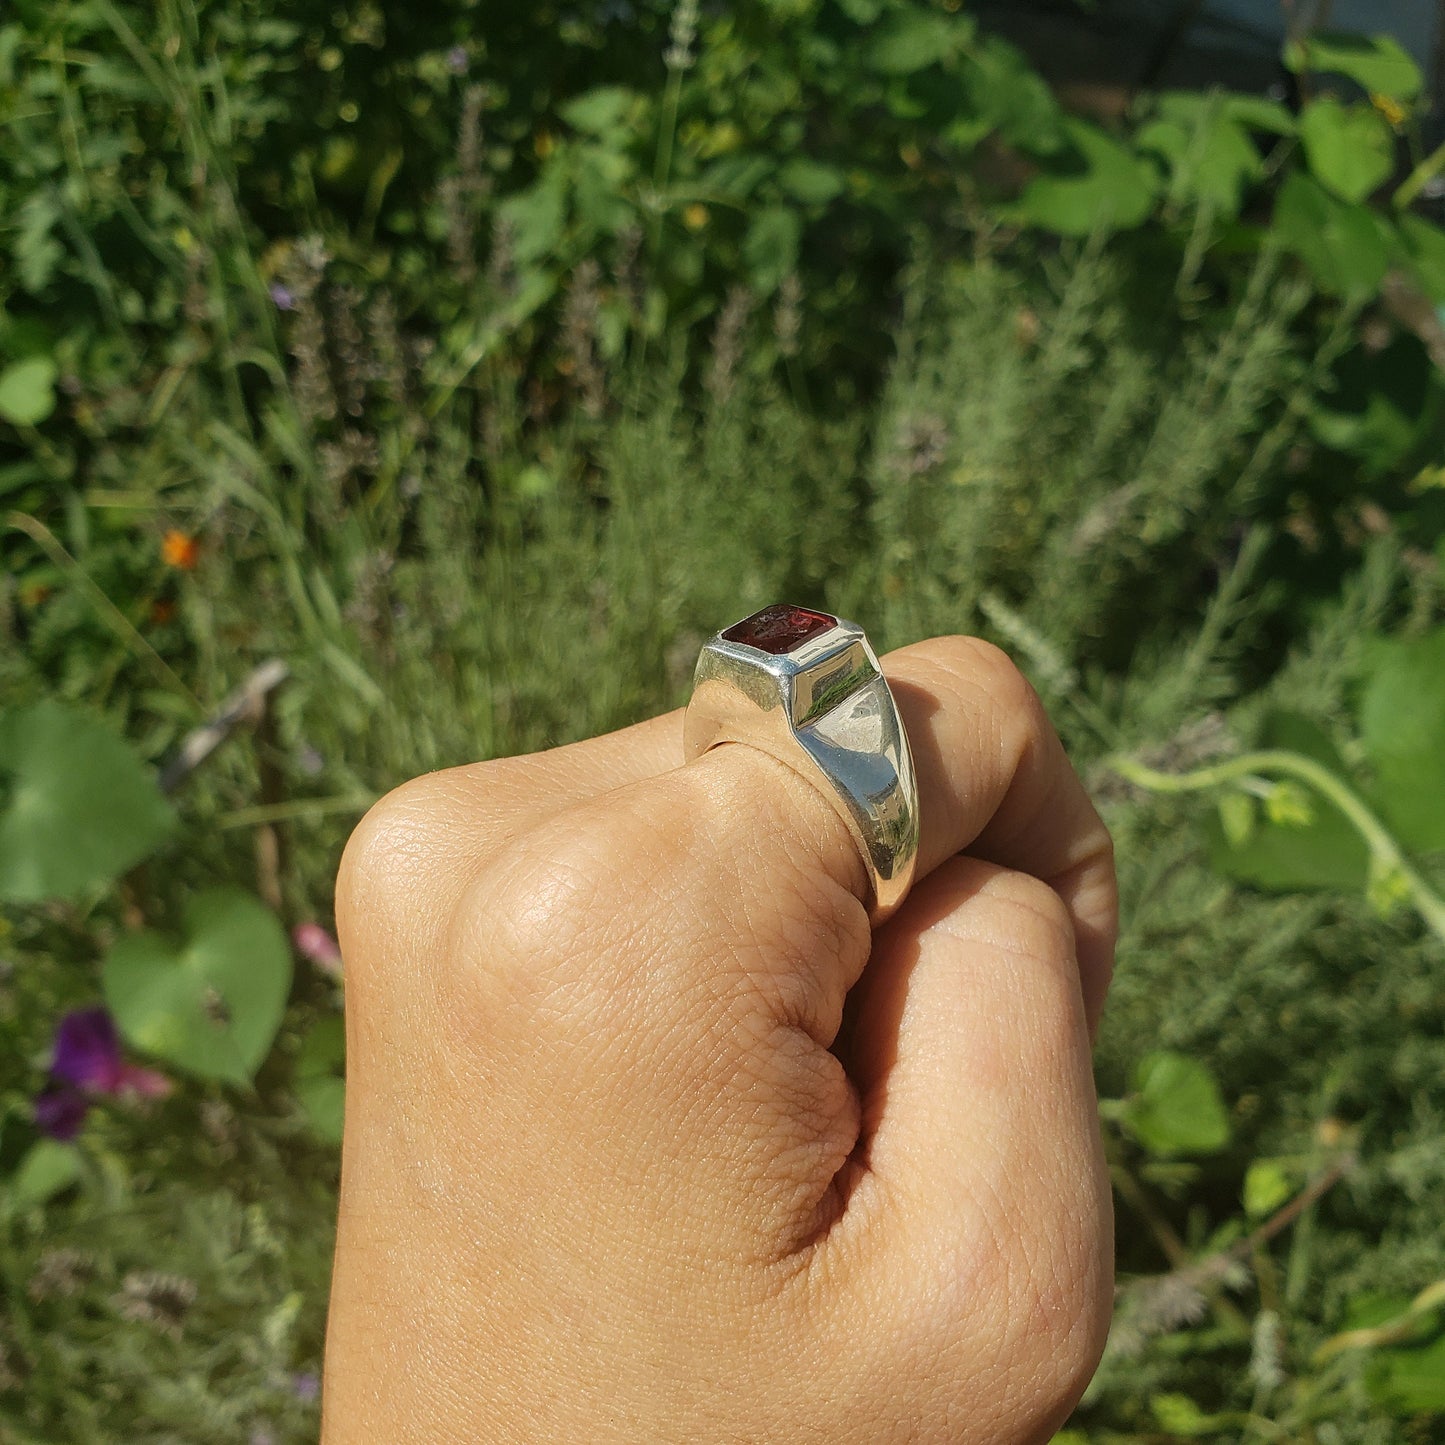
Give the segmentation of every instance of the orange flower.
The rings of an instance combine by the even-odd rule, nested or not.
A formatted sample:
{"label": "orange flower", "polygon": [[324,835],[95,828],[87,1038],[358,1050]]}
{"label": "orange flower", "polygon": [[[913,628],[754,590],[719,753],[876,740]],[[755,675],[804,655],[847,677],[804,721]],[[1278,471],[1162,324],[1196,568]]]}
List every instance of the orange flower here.
{"label": "orange flower", "polygon": [[164,535],[161,545],[162,558],[166,565],[179,569],[189,571],[195,569],[199,561],[200,547],[196,538],[177,529],[170,529]]}

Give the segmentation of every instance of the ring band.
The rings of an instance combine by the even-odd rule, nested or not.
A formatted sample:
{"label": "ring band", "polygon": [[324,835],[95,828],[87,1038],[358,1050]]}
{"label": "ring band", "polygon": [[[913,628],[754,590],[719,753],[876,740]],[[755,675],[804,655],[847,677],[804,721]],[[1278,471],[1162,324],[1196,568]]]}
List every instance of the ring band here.
{"label": "ring band", "polygon": [[891,691],[862,629],[852,622],[809,609],[777,603],[717,633],[701,650],[685,720],[684,745],[688,762],[721,743],[740,742],[760,748],[821,788],[860,847],[871,885],[870,916],[875,926],[898,908],[912,883],[918,848],[918,794],[909,743]]}

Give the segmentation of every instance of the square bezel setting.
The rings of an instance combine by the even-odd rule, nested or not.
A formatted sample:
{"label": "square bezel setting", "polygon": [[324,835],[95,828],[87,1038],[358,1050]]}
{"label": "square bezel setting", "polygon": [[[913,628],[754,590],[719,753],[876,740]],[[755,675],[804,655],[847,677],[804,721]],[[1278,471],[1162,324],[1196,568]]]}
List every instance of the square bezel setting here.
{"label": "square bezel setting", "polygon": [[773,604],[729,627],[719,635],[723,640],[749,647],[775,657],[787,656],[837,627],[840,621],[832,615],[788,604]]}

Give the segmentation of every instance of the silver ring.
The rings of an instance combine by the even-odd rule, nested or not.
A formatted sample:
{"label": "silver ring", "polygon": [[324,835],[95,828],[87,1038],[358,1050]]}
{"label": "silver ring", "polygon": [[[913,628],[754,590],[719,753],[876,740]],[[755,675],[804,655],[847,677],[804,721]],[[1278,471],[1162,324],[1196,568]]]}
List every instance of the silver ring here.
{"label": "silver ring", "polygon": [[702,647],[685,719],[684,746],[688,762],[724,742],[744,743],[760,748],[818,786],[842,818],[860,848],[871,882],[870,916],[876,925],[898,908],[910,887],[915,869],[919,836],[917,787],[908,740],[891,691],[862,629],[852,622],[809,609],[777,603],[721,631]]}

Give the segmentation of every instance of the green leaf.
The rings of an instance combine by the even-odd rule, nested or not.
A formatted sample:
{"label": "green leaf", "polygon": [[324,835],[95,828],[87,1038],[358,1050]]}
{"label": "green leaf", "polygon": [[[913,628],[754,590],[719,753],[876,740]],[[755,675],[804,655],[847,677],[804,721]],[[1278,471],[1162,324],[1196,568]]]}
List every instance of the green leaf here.
{"label": "green leaf", "polygon": [[639,98],[636,93],[623,87],[609,86],[593,89],[561,105],[558,112],[563,121],[573,128],[601,139],[619,141],[626,138],[617,135],[629,113],[637,114]]}
{"label": "green leaf", "polygon": [[784,165],[778,176],[780,186],[797,200],[805,204],[825,204],[834,199],[844,191],[846,184],[845,175],[839,168],[803,158],[795,158]]}
{"label": "green leaf", "polygon": [[1272,785],[1264,798],[1265,812],[1268,820],[1279,827],[1296,829],[1307,827],[1314,821],[1313,795],[1305,786],[1291,780],[1282,780]]}
{"label": "green leaf", "polygon": [[1179,1053],[1160,1051],[1146,1056],[1135,1069],[1133,1095],[1126,1101],[1122,1118],[1126,1126],[1151,1153],[1166,1155],[1211,1153],[1227,1144],[1230,1132],[1227,1112],[1214,1077],[1204,1065]]}
{"label": "green leaf", "polygon": [[754,289],[761,295],[769,295],[796,266],[801,238],[802,221],[794,208],[782,206],[766,207],[754,215],[743,245],[743,255]]}
{"label": "green leaf", "polygon": [[1368,93],[1382,95],[1398,102],[1410,102],[1419,95],[1423,86],[1423,76],[1417,64],[1396,40],[1386,34],[1372,37],[1340,32],[1319,32],[1286,47],[1283,60],[1290,71],[1338,74],[1354,81]]}
{"label": "green leaf", "polygon": [[344,1108],[344,1026],[340,1017],[327,1017],[318,1021],[306,1035],[297,1058],[295,1082],[296,1095],[313,1131],[325,1143],[339,1144],[342,1140]]}
{"label": "green leaf", "polygon": [[1196,1436],[1215,1433],[1218,1426],[1216,1418],[1207,1414],[1189,1397],[1181,1393],[1170,1392],[1153,1395],[1150,1399],[1150,1409],[1159,1425],[1165,1430],[1177,1435]]}
{"label": "green leaf", "polygon": [[1394,137],[1387,122],[1371,107],[1360,105],[1346,106],[1329,96],[1311,102],[1303,111],[1299,125],[1300,138],[1310,170],[1323,185],[1346,202],[1362,202],[1391,175],[1394,168]]}
{"label": "green leaf", "polygon": [[1255,799],[1251,795],[1240,792],[1228,792],[1221,796],[1217,805],[1220,825],[1226,840],[1231,847],[1238,848],[1246,845],[1255,832],[1258,820],[1258,810]]}
{"label": "green leaf", "polygon": [[1396,863],[1388,862],[1376,855],[1371,855],[1366,890],[1366,900],[1374,912],[1382,918],[1388,918],[1410,899],[1411,892],[1409,881],[1403,869]]}
{"label": "green leaf", "polygon": [[1445,1414],[1445,1334],[1430,1343],[1412,1347],[1397,1347],[1379,1351],[1367,1366],[1364,1377],[1366,1391],[1375,1403],[1398,1415]]}
{"label": "green leaf", "polygon": [[342,1078],[328,1076],[298,1081],[296,1088],[297,1099],[315,1136],[324,1143],[338,1145],[342,1142],[344,1130],[345,1087]]}
{"label": "green leaf", "polygon": [[1368,651],[1368,676],[1359,707],[1360,736],[1375,773],[1375,794],[1386,819],[1402,844],[1421,853],[1445,849],[1445,627],[1438,627],[1421,637],[1380,641]]}
{"label": "green leaf", "polygon": [[513,252],[518,264],[525,265],[555,251],[560,241],[565,223],[567,194],[566,177],[559,163],[552,163],[547,166],[537,181],[527,189],[507,198],[498,208],[498,213],[512,228]]}
{"label": "green leaf", "polygon": [[1345,204],[1305,174],[1293,171],[1282,184],[1274,211],[1273,231],[1285,248],[1300,257],[1322,290],[1336,296],[1361,299],[1377,294],[1390,262],[1383,223],[1366,206]]}
{"label": "green leaf", "polygon": [[1397,217],[1397,227],[1408,265],[1432,301],[1438,306],[1445,304],[1445,231],[1422,217],[1409,213]]}
{"label": "green leaf", "polygon": [[145,767],[126,743],[93,718],[48,700],[25,709],[0,713],[0,898],[12,902],[32,902],[54,897],[71,897],[123,873],[158,847],[175,826],[175,816]]}
{"label": "green leaf", "polygon": [[47,357],[31,357],[6,367],[0,374],[0,418],[16,426],[36,426],[50,416],[55,406],[54,384],[57,376],[57,368],[53,360]]}
{"label": "green leaf", "polygon": [[891,16],[866,43],[868,65],[878,72],[891,75],[907,75],[923,69],[952,55],[972,34],[972,24],[964,19],[911,8]]}
{"label": "green leaf", "polygon": [[1257,1160],[1248,1167],[1243,1184],[1242,1201],[1246,1214],[1253,1220],[1263,1219],[1278,1210],[1293,1194],[1293,1182],[1284,1165],[1277,1160]]}
{"label": "green leaf", "polygon": [[185,909],[185,937],[178,946],[152,931],[126,936],[115,942],[101,969],[104,997],[126,1041],[199,1077],[248,1083],[265,1057],[281,1021],[292,973],[291,952],[281,923],[257,900],[239,889],[219,888],[195,894]]}
{"label": "green leaf", "polygon": [[1043,173],[1030,182],[1013,209],[1021,222],[1068,237],[1130,229],[1146,220],[1153,208],[1157,184],[1149,165],[1096,127],[1074,118],[1063,122],[1070,145],[1068,156],[1050,160]]}
{"label": "green leaf", "polygon": [[1403,461],[1418,441],[1421,429],[1421,418],[1408,416],[1399,405],[1399,394],[1380,387],[1366,395],[1360,410],[1339,409],[1317,404],[1311,406],[1308,417],[1311,434],[1323,445],[1351,456],[1359,462],[1364,478],[1379,478]]}
{"label": "green leaf", "polygon": [[723,157],[707,168],[699,178],[698,191],[702,196],[713,194],[738,201],[746,200],[761,181],[773,172],[773,161],[767,157],[745,154],[736,154]]}
{"label": "green leaf", "polygon": [[1428,446],[1435,426],[1439,395],[1437,376],[1424,348],[1414,336],[1400,334],[1381,347],[1354,347],[1334,365],[1333,384],[1327,389],[1328,405],[1323,399],[1310,406],[1309,423],[1315,437],[1329,447],[1349,454],[1366,480],[1383,478],[1405,463],[1423,444]]}
{"label": "green leaf", "polygon": [[1138,149],[1158,154],[1170,166],[1170,197],[1177,202],[1196,198],[1210,205],[1217,214],[1230,219],[1238,215],[1248,185],[1263,175],[1263,162],[1244,125],[1229,113],[1221,97],[1174,93],[1159,97],[1157,119],[1143,127],[1134,139]]}
{"label": "green leaf", "polygon": [[1248,129],[1264,131],[1282,136],[1294,135],[1297,128],[1295,116],[1280,102],[1252,95],[1226,93],[1222,98],[1224,113]]}
{"label": "green leaf", "polygon": [[[1210,818],[1205,825],[1212,866],[1224,876],[1270,890],[1333,888],[1357,891],[1365,887],[1369,855],[1367,847],[1349,820],[1331,803],[1309,789],[1309,822],[1285,824],[1267,817],[1259,820],[1246,837],[1231,838],[1221,822]],[[1349,777],[1346,765],[1323,730],[1304,716],[1278,711],[1267,717],[1259,739],[1260,747],[1298,752],[1344,777]],[[1284,795],[1288,811],[1290,794]]]}
{"label": "green leaf", "polygon": [[79,1181],[82,1175],[82,1162],[79,1150],[73,1145],[46,1138],[35,1141],[24,1155],[5,1189],[11,1208],[17,1210],[40,1206]]}
{"label": "green leaf", "polygon": [[1011,144],[1032,155],[1042,156],[1055,154],[1068,143],[1062,111],[1051,89],[1017,48],[998,37],[989,36],[970,52],[967,82],[970,97],[981,121]]}

